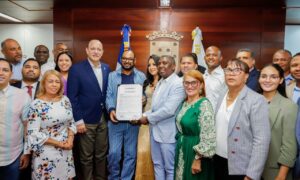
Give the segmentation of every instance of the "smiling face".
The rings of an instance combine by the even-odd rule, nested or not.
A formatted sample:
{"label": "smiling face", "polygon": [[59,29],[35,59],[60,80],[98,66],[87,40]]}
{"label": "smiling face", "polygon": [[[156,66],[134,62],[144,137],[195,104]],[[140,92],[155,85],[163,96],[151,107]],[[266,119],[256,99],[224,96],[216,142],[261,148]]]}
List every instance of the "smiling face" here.
{"label": "smiling face", "polygon": [[88,47],[86,48],[86,52],[89,59],[91,61],[94,63],[99,63],[104,51],[103,48],[102,43],[98,40],[91,40],[89,43]]}
{"label": "smiling face", "polygon": [[59,56],[58,59],[57,64],[61,72],[68,72],[72,64],[71,58],[67,55],[65,54],[63,54]]}
{"label": "smiling face", "polygon": [[38,62],[34,61],[27,61],[26,64],[23,65],[22,72],[23,79],[26,83],[26,81],[32,82],[34,82],[38,81],[38,80],[40,76],[40,68]]}
{"label": "smiling face", "polygon": [[283,78],[280,78],[279,72],[273,67],[272,66],[268,66],[264,68],[261,71],[259,79],[259,83],[261,87],[264,92],[273,92],[277,91],[278,86],[283,82]]}
{"label": "smiling face", "polygon": [[213,70],[220,65],[222,58],[221,53],[219,49],[220,48],[214,47],[216,46],[212,46],[208,48],[207,47],[205,54],[205,61],[207,65],[209,70],[211,71]]}
{"label": "smiling face", "polygon": [[192,70],[196,69],[198,66],[194,61],[192,57],[182,57],[180,64],[180,71],[184,74],[189,71]]}
{"label": "smiling face", "polygon": [[0,62],[0,90],[1,90],[6,87],[9,83],[10,79],[12,75],[12,72],[8,63],[9,62],[1,61]]}
{"label": "smiling face", "polygon": [[59,92],[61,87],[61,79],[59,79],[56,75],[52,74],[50,74],[50,76],[49,74],[47,78],[46,76],[44,87],[45,87],[45,95],[54,96],[54,95],[58,95]]}
{"label": "smiling face", "polygon": [[151,57],[148,62],[148,69],[149,73],[153,76],[156,76],[158,73],[157,63],[156,65],[155,62]]}
{"label": "smiling face", "polygon": [[277,52],[273,55],[273,62],[274,64],[278,64],[285,72],[289,71],[289,63],[291,59],[290,55],[287,52],[281,51]]}
{"label": "smiling face", "polygon": [[300,56],[296,56],[291,60],[290,65],[290,72],[295,79],[299,82],[300,80]]}
{"label": "smiling face", "polygon": [[184,79],[183,83],[185,91],[186,94],[188,98],[191,97],[199,96],[200,95],[199,93],[202,88],[203,90],[203,83],[202,83],[198,80],[195,78],[191,76],[185,76]]}
{"label": "smiling face", "polygon": [[122,55],[121,61],[121,65],[123,70],[130,71],[134,68],[136,61],[135,56],[133,52],[134,51],[125,51]]}
{"label": "smiling face", "polygon": [[158,66],[158,70],[161,77],[165,79],[166,78],[170,76],[175,70],[175,64],[173,64],[171,60],[166,57],[161,57],[159,60]]}

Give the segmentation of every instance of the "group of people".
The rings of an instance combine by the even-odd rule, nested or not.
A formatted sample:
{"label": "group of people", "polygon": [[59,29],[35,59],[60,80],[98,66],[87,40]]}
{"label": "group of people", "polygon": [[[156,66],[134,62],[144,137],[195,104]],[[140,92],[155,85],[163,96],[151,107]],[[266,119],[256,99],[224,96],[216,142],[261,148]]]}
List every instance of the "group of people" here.
{"label": "group of people", "polygon": [[[121,58],[121,67],[113,72],[101,59],[104,52],[103,44],[97,39],[90,40],[86,48],[87,58],[72,66],[73,59],[66,45],[62,43],[56,44],[53,51],[54,62],[48,61],[49,51],[46,46],[40,45],[35,48],[34,57],[23,61],[21,48],[17,41],[8,38],[0,44],[5,58],[0,59],[0,173],[2,179],[71,179],[75,178],[91,180],[105,179],[140,180],[144,179],[171,180],[175,179],[198,180],[275,180],[300,178],[300,160],[295,164],[299,150],[298,145],[300,141],[300,118],[297,114],[300,103],[300,54],[291,55],[289,51],[281,49],[275,52],[272,60],[259,71],[255,66],[254,53],[249,49],[239,49],[234,58],[228,60],[225,68],[221,68],[222,56],[221,50],[215,46],[208,47],[205,52],[206,68],[197,64],[197,55],[193,53],[184,54],[178,63],[181,72],[176,73],[176,63],[174,57],[169,55],[151,55],[148,59],[146,75],[135,67],[137,60],[133,50],[124,51]],[[143,86],[143,115],[138,119],[121,120],[116,117],[118,87],[122,84],[138,84]],[[22,170],[20,175],[20,169],[26,169],[27,165],[30,172]]]}

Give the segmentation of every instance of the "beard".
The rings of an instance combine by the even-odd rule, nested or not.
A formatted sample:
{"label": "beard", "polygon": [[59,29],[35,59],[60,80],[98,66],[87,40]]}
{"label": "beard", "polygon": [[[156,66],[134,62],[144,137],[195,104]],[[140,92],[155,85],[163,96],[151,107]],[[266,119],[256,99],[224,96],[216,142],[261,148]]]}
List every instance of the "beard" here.
{"label": "beard", "polygon": [[121,65],[122,69],[127,70],[128,71],[133,69],[135,67],[133,65],[128,67],[125,67],[122,63]]}
{"label": "beard", "polygon": [[39,80],[39,76],[37,77],[27,77],[23,76],[23,80],[26,81],[33,82],[37,82]]}

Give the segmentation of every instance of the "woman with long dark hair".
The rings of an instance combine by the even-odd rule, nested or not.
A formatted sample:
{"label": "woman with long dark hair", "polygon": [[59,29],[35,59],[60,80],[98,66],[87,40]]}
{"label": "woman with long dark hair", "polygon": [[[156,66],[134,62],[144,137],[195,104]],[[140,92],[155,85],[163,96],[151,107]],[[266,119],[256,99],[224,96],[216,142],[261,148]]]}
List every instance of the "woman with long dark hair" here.
{"label": "woman with long dark hair", "polygon": [[71,54],[69,52],[65,51],[63,52],[62,52],[57,55],[56,64],[55,70],[59,71],[60,72],[62,76],[62,80],[64,85],[64,95],[67,95],[67,82],[69,69],[71,68],[73,62],[73,58]]}
{"label": "woman with long dark hair", "polygon": [[271,130],[271,141],[268,156],[264,170],[263,175],[264,180],[275,180],[279,179],[292,180],[292,173],[290,170],[294,165],[296,157],[297,151],[297,145],[296,141],[295,130],[297,111],[297,106],[290,100],[286,97],[284,76],[284,72],[280,66],[276,64],[270,64],[263,67],[261,71],[259,79],[260,91],[268,102],[269,104],[269,118]]}
{"label": "woman with long dark hair", "polygon": [[[150,136],[149,125],[141,125],[140,127],[138,139],[137,158],[136,171],[135,180],[154,180],[154,173],[150,150]],[[144,112],[150,109],[151,108],[152,96],[155,88],[160,78],[157,67],[159,59],[159,56],[153,55],[152,55],[148,58],[147,75],[146,73],[147,79],[144,84],[144,93],[146,97],[145,99],[145,103],[146,103],[143,109]]]}

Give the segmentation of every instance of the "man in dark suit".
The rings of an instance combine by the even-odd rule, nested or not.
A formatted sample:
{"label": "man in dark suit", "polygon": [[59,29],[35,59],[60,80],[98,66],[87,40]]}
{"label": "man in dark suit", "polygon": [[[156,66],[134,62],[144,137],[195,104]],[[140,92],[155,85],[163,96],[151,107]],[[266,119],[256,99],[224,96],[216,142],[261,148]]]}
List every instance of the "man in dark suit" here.
{"label": "man in dark suit", "polygon": [[39,85],[39,80],[41,69],[41,67],[39,63],[36,59],[32,58],[28,58],[24,63],[22,69],[22,81],[19,81],[11,85],[18,88],[23,89],[29,94],[32,100],[36,98],[37,92]]}
{"label": "man in dark suit", "polygon": [[92,179],[96,180],[103,179],[107,179],[106,174],[106,156],[108,147],[107,136],[107,127],[105,115],[106,111],[105,106],[106,93],[108,77],[111,70],[108,65],[101,62],[100,60],[103,54],[103,47],[100,41],[95,39],[90,41],[86,50],[88,58],[81,62],[72,66],[69,72],[68,81],[68,89],[67,94],[72,104],[73,114],[79,135],[79,152],[81,168],[84,179]]}
{"label": "man in dark suit", "polygon": [[258,79],[260,75],[260,71],[255,68],[255,63],[254,52],[249,49],[245,48],[246,49],[240,49],[237,51],[236,58],[244,62],[248,65],[249,69],[249,76],[246,83],[249,88],[255,91],[259,90],[258,89]]}

